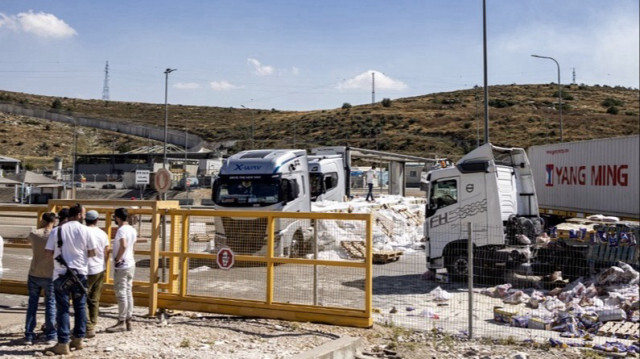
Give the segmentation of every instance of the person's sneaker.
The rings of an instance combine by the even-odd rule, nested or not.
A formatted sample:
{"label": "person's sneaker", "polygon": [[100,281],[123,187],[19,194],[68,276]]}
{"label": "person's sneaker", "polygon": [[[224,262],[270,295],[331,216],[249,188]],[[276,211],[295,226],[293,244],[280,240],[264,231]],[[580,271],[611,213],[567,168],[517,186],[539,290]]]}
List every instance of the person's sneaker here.
{"label": "person's sneaker", "polygon": [[56,343],[53,347],[47,348],[43,351],[46,356],[48,353],[52,353],[55,355],[67,355],[70,353],[69,348],[69,344],[67,343]]}
{"label": "person's sneaker", "polygon": [[119,320],[115,325],[106,329],[106,332],[110,333],[121,332],[126,331],[126,328],[125,321],[123,321]]}
{"label": "person's sneaker", "polygon": [[84,336],[88,339],[93,338],[97,335],[96,334],[94,329],[87,329],[86,334],[86,336]]}
{"label": "person's sneaker", "polygon": [[126,326],[126,331],[131,331],[132,329],[131,319],[127,319],[125,322]]}

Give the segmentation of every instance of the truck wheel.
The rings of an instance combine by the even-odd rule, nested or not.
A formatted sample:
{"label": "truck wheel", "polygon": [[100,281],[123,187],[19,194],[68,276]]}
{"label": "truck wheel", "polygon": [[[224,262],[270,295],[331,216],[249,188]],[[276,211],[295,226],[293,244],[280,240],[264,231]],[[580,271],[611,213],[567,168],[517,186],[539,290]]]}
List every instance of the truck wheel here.
{"label": "truck wheel", "polygon": [[298,230],[294,234],[291,245],[289,249],[290,258],[300,258],[304,257],[307,253],[307,248],[302,231]]}
{"label": "truck wheel", "polygon": [[446,266],[449,278],[452,281],[458,281],[465,280],[468,274],[468,255],[465,253],[460,253],[451,259]]}

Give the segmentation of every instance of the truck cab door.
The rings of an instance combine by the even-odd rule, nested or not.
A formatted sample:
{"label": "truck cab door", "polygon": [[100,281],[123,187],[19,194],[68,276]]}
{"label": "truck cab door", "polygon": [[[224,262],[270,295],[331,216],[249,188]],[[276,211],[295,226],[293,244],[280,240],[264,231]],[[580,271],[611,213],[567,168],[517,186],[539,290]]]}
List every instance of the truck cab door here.
{"label": "truck cab door", "polygon": [[427,255],[428,259],[436,259],[441,258],[444,247],[450,242],[459,239],[460,227],[459,202],[458,198],[459,194],[460,176],[440,178],[429,183],[428,197],[425,226],[427,230]]}

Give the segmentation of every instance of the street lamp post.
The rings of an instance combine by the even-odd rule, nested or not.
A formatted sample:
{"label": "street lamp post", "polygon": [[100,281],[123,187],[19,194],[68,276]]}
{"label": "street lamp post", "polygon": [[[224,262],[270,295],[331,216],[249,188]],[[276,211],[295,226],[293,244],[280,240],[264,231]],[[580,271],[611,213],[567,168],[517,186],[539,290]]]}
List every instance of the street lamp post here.
{"label": "street lamp post", "polygon": [[[163,169],[165,169],[167,165],[167,150],[168,128],[168,75],[172,72],[178,70],[176,69],[167,68],[164,72],[165,76],[165,107],[164,130],[164,136],[163,159]],[[163,200],[166,200],[166,191],[163,195]]]}
{"label": "street lamp post", "polygon": [[545,56],[535,55],[530,55],[533,57],[553,60],[557,66],[558,84],[558,94],[559,106],[560,128],[560,142],[563,142],[563,130],[562,107],[562,102],[561,81],[561,77],[560,66],[558,62],[554,58]]}
{"label": "street lamp post", "polygon": [[[255,120],[253,114],[251,114],[251,130],[250,134],[251,142],[251,148],[252,150],[255,149],[254,142],[254,124]],[[247,109],[244,105],[240,105],[242,108]],[[253,101],[252,99],[251,101]]]}

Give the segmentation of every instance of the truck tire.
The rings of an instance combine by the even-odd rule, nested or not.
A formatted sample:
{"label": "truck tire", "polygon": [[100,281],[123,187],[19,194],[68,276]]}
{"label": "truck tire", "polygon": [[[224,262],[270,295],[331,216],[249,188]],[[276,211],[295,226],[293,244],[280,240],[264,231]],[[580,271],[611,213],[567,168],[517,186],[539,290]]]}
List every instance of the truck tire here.
{"label": "truck tire", "polygon": [[466,281],[468,274],[468,255],[466,251],[460,252],[448,260],[445,266],[446,267],[450,282],[451,281]]}
{"label": "truck tire", "polygon": [[289,258],[301,258],[305,256],[308,252],[308,244],[304,237],[302,230],[297,230],[294,234],[292,240],[291,245],[289,249]]}

